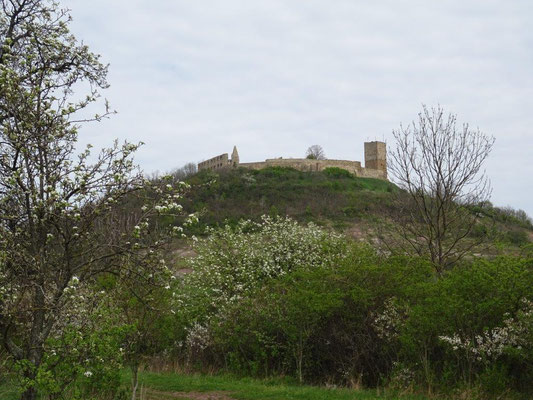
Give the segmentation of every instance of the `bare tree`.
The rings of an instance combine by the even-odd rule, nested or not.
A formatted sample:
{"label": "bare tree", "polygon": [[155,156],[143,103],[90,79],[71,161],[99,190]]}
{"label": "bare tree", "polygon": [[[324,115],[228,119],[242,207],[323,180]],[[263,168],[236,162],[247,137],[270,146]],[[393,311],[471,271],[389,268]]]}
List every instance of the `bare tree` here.
{"label": "bare tree", "polygon": [[405,191],[399,192],[398,213],[394,223],[399,232],[399,243],[403,249],[429,258],[439,275],[480,243],[468,236],[477,222],[477,217],[472,210],[472,206],[483,206],[491,195],[490,183],[482,167],[493,146],[494,138],[464,124],[459,128],[455,114],[446,114],[441,107],[429,109],[424,105],[418,121],[392,132],[397,146],[389,153],[389,169],[392,179]]}
{"label": "bare tree", "polygon": [[323,148],[319,145],[312,145],[307,149],[306,154],[306,158],[308,159],[325,160],[326,158]]}
{"label": "bare tree", "polygon": [[183,180],[191,176],[196,174],[198,172],[197,168],[197,164],[192,162],[189,162],[184,165],[183,166],[172,171],[171,174],[173,177],[179,180]]}

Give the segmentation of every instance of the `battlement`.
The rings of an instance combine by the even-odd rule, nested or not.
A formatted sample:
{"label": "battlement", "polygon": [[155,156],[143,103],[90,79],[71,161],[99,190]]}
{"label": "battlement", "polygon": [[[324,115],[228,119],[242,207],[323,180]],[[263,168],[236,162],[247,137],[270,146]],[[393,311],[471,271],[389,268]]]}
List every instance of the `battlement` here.
{"label": "battlement", "polygon": [[362,167],[360,161],[341,160],[332,160],[328,159],[324,160],[309,159],[281,158],[269,159],[260,162],[240,163],[239,155],[235,146],[230,160],[227,153],[212,158],[198,164],[198,170],[215,170],[233,167],[242,167],[252,169],[261,169],[274,166],[283,167],[289,167],[304,171],[321,171],[327,168],[335,167],[344,169],[360,177],[368,177],[387,180],[386,145],[384,142],[364,142],[365,167]]}

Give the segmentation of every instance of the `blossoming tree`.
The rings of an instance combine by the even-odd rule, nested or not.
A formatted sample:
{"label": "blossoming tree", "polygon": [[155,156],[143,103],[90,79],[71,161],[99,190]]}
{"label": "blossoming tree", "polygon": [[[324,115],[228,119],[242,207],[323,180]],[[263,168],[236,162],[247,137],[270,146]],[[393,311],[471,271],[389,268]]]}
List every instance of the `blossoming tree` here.
{"label": "blossoming tree", "polygon": [[[90,147],[77,155],[78,130],[83,123],[98,120],[111,114],[106,102],[104,113],[88,119],[79,114],[99,98],[99,90],[106,88],[107,67],[84,45],[79,43],[68,29],[70,14],[52,0],[0,0],[0,27],[0,341],[18,366],[24,385],[23,399],[34,399],[36,395],[36,380],[42,369],[53,339],[60,339],[67,320],[69,328],[81,327],[79,319],[72,318],[74,301],[81,305],[80,296],[97,298],[94,288],[97,281],[103,274],[112,274],[122,279],[143,279],[148,282],[165,273],[165,266],[159,263],[156,250],[164,243],[154,232],[153,216],[160,214],[179,214],[181,210],[178,204],[180,194],[160,181],[148,190],[145,180],[132,161],[132,155],[140,145],[115,142],[112,147],[92,156]],[[126,214],[123,208],[135,195],[144,206]],[[84,98],[74,94],[74,87],[86,87],[90,90]],[[159,275],[148,270],[159,270]]]}

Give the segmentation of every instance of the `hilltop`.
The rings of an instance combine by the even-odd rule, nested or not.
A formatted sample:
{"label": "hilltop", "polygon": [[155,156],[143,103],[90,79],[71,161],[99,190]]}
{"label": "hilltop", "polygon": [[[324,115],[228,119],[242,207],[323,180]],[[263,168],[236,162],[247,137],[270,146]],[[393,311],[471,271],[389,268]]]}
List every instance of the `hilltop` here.
{"label": "hilltop", "polygon": [[[260,170],[253,170],[242,168],[231,168],[214,171],[202,171],[186,179],[193,186],[184,205],[189,212],[201,212],[200,224],[195,229],[195,234],[201,234],[207,225],[214,226],[226,223],[233,224],[242,219],[258,220],[263,214],[288,216],[304,223],[310,222],[342,232],[359,239],[370,241],[378,235],[377,227],[385,224],[390,214],[397,211],[394,200],[399,190],[393,183],[378,179],[357,177],[345,170],[338,168],[327,168],[322,171],[308,172],[285,167],[270,167]],[[471,236],[489,235],[491,242],[502,245],[508,250],[531,242],[533,235],[533,225],[525,213],[508,208],[501,208],[490,206],[471,210],[478,214],[479,222]]]}

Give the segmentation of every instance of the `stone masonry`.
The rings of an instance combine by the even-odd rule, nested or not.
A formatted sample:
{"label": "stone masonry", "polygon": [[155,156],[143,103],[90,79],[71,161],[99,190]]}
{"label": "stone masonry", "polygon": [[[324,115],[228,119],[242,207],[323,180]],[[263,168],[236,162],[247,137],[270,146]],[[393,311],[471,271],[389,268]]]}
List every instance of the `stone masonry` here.
{"label": "stone masonry", "polygon": [[223,168],[232,167],[237,167],[239,164],[239,157],[236,146],[234,146],[231,159],[229,159],[227,153],[223,154],[217,156],[202,162],[198,163],[198,170],[215,170]]}
{"label": "stone masonry", "polygon": [[227,153],[209,159],[198,164],[198,170],[216,170],[231,167],[242,167],[252,169],[261,169],[272,166],[289,167],[304,171],[321,171],[327,168],[335,167],[344,169],[360,177],[367,177],[387,180],[386,145],[384,142],[364,142],[365,163],[365,167],[361,167],[361,162],[357,161],[341,160],[326,160],[283,158],[268,159],[262,162],[240,163],[239,154],[235,145],[230,160]]}

